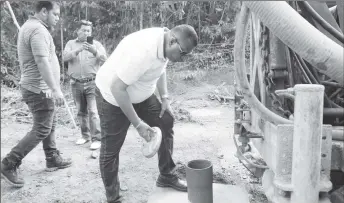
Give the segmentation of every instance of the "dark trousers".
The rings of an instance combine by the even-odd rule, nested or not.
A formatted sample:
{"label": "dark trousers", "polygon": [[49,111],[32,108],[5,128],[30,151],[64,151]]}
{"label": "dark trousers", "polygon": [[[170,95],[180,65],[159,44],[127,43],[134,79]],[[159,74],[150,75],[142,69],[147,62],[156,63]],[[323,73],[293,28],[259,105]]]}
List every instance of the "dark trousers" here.
{"label": "dark trousers", "polygon": [[[109,103],[104,99],[98,89],[96,89],[97,106],[100,118],[101,132],[101,137],[100,160],[99,159],[101,176],[105,187],[107,199],[110,202],[118,198],[120,187],[118,178],[119,154],[126,137],[127,132],[130,125],[130,122],[120,108]],[[133,105],[136,112],[140,118],[152,127],[156,126],[160,128],[162,132],[162,140],[160,148],[158,152],[158,162],[160,174],[166,176],[172,176],[172,172],[176,165],[175,164],[172,158],[173,148],[173,130],[174,118],[166,111],[162,117],[163,118],[159,118],[159,114],[161,110],[161,104],[155,95],[153,95],[141,103]]]}
{"label": "dark trousers", "polygon": [[21,90],[23,100],[28,106],[33,118],[33,126],[30,132],[27,133],[11,151],[4,159],[9,163],[15,164],[20,163],[23,158],[42,141],[44,151],[46,156],[51,156],[56,149],[55,134],[56,119],[55,118],[55,106],[53,98],[46,98],[45,93],[41,92],[39,95],[23,88]]}
{"label": "dark trousers", "polygon": [[95,87],[96,89],[95,81],[92,81],[84,83],[77,82],[71,79],[71,85],[73,97],[78,111],[77,115],[80,124],[82,137],[87,140],[100,140],[100,123],[96,104]]}

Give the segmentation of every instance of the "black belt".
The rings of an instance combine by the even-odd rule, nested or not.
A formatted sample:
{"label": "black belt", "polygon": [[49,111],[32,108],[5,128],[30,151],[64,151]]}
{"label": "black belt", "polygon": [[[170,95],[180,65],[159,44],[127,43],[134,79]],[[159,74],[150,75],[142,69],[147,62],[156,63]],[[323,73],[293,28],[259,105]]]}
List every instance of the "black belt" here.
{"label": "black belt", "polygon": [[85,83],[95,80],[95,77],[86,78],[78,79],[72,77],[72,79],[76,81],[77,82],[81,83]]}

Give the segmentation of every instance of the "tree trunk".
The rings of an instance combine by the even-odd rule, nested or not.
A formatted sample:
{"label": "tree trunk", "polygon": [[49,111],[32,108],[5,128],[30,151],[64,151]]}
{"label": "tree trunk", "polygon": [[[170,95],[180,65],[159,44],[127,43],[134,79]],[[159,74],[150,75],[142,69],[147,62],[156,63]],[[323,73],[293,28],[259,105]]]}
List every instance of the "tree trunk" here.
{"label": "tree trunk", "polygon": [[64,48],[63,33],[63,22],[62,20],[60,24],[61,34],[60,32],[61,36],[61,59],[62,59],[61,64],[62,72],[61,70],[62,74],[62,83],[63,85],[65,76],[64,63],[64,59],[63,52]]}
{"label": "tree trunk", "polygon": [[88,20],[88,7],[86,3],[85,10],[85,20]]}
{"label": "tree trunk", "polygon": [[150,27],[153,27],[153,3],[151,3],[150,6]]}
{"label": "tree trunk", "polygon": [[165,24],[162,10],[161,6],[161,2],[160,1],[160,5],[159,9],[161,22],[161,26],[162,28]]}
{"label": "tree trunk", "polygon": [[144,2],[140,2],[140,30],[144,29],[143,28],[143,20],[144,6]]}
{"label": "tree trunk", "polygon": [[189,24],[190,21],[190,17],[192,13],[193,6],[194,6],[192,2],[190,2],[190,3],[187,7],[186,5],[187,9],[186,15],[186,19],[185,23],[188,24]]}
{"label": "tree trunk", "polygon": [[201,38],[201,2],[198,2],[199,11],[198,14],[198,25],[199,23],[198,32],[199,42]]}

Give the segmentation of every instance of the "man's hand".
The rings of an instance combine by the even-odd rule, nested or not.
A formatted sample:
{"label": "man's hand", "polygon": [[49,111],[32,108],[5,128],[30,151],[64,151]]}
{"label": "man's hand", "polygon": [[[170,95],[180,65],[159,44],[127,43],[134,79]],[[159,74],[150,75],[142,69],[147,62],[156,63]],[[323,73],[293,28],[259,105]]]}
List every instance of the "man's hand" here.
{"label": "man's hand", "polygon": [[90,52],[95,55],[97,54],[97,50],[95,45],[94,44],[90,44],[86,42],[83,44],[84,49]]}
{"label": "man's hand", "polygon": [[85,50],[85,46],[84,45],[82,46],[78,49],[77,50],[77,54],[78,54],[84,50]]}
{"label": "man's hand", "polygon": [[143,121],[140,121],[140,122],[136,128],[140,136],[146,140],[148,143],[151,140],[152,136],[155,131],[147,124]]}
{"label": "man's hand", "polygon": [[59,88],[58,90],[54,90],[50,93],[52,93],[52,97],[55,101],[55,105],[58,106],[62,106],[64,103],[64,97],[62,92]]}
{"label": "man's hand", "polygon": [[169,112],[172,117],[174,117],[172,107],[171,109],[170,103],[168,99],[162,99],[161,110],[159,117],[161,118],[163,115],[165,111]]}

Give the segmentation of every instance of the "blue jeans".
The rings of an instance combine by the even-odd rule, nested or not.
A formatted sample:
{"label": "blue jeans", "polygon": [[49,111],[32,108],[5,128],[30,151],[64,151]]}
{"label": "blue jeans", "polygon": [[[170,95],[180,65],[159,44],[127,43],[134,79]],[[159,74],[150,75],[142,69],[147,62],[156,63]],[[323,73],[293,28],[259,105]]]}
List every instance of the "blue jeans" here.
{"label": "blue jeans", "polygon": [[21,88],[22,98],[23,96],[23,101],[27,104],[29,109],[32,114],[33,120],[33,126],[30,132],[27,133],[25,137],[20,140],[19,142],[4,159],[11,163],[21,163],[21,160],[33,149],[42,141],[43,147],[46,157],[50,156],[56,151],[55,132],[56,121],[55,116],[55,108],[54,99],[46,97],[45,93],[41,92],[39,95],[23,88]]}
{"label": "blue jeans", "polygon": [[[101,140],[100,157],[99,159],[101,176],[105,187],[108,202],[116,200],[119,196],[120,185],[118,180],[119,154],[122,146],[125,140],[128,129],[131,123],[119,107],[113,105],[104,100],[99,90],[96,89],[97,106],[100,118],[101,130]],[[160,174],[168,177],[172,175],[172,171],[176,166],[172,158],[173,148],[173,140],[174,130],[173,132],[174,118],[167,112],[165,112],[161,119],[159,116],[161,109],[161,104],[155,95],[153,95],[141,103],[133,105],[136,112],[140,118],[152,127],[156,126],[160,128],[162,132],[162,141],[158,153],[158,162]],[[144,159],[143,154],[142,157]]]}
{"label": "blue jeans", "polygon": [[96,86],[94,81],[83,83],[77,82],[71,79],[71,84],[72,92],[75,104],[77,108],[78,113],[77,114],[81,129],[81,134],[84,139],[89,140],[95,141],[96,140],[100,141],[100,124],[99,117],[96,104],[95,91]]}

